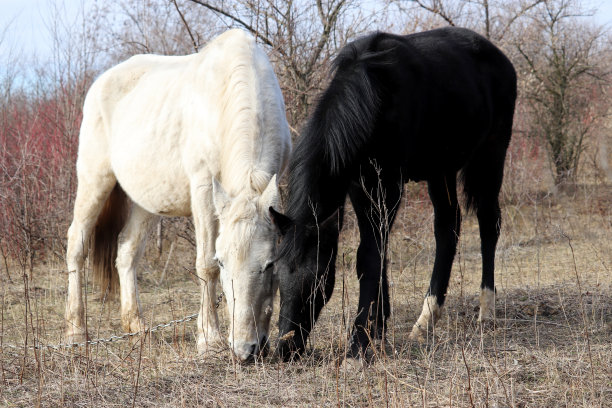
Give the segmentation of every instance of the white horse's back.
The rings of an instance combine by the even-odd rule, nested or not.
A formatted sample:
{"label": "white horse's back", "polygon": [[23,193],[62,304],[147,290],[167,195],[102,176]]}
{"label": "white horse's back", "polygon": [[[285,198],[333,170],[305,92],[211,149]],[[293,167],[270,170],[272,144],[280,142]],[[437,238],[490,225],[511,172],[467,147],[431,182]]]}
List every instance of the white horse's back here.
{"label": "white horse's back", "polygon": [[[199,53],[186,56],[137,55],[104,73],[93,85],[86,99],[78,162],[87,162],[104,152],[109,156],[112,171],[119,183],[130,198],[151,213],[183,216],[191,214],[190,181],[196,172],[200,178],[217,177],[230,194],[237,195],[245,189],[244,178],[253,179],[253,188],[261,193],[272,175],[278,171],[278,164],[286,158],[289,148],[289,134],[284,117],[284,108],[273,71],[265,55],[256,45],[253,38],[240,30],[231,30],[218,37]],[[274,143],[279,149],[270,152],[270,139],[280,132],[284,134],[282,144]],[[269,151],[253,154],[262,146],[266,146]]]}
{"label": "white horse's back", "polygon": [[[239,30],[230,30],[211,41],[200,53],[186,56],[137,55],[102,74],[90,88],[84,106],[77,164],[78,187],[73,222],[69,230],[68,245],[69,292],[66,313],[69,338],[77,339],[84,333],[83,308],[80,290],[80,275],[87,250],[85,243],[97,222],[96,237],[101,229],[101,219],[110,221],[112,234],[101,237],[107,245],[118,247],[116,263],[121,285],[122,320],[126,329],[134,330],[142,327],[137,297],[135,270],[152,214],[178,216],[193,215],[197,246],[196,269],[202,284],[202,306],[198,323],[198,348],[205,351],[210,343],[219,340],[216,310],[212,306],[220,268],[215,261],[216,245],[229,251],[216,253],[227,262],[222,274],[225,292],[240,287],[243,293],[231,295],[232,309],[238,311],[233,320],[239,327],[231,335],[236,340],[234,351],[242,358],[250,358],[267,336],[268,314],[260,311],[271,305],[272,281],[267,265],[274,236],[267,209],[278,202],[278,189],[273,175],[283,172],[290,150],[291,144],[282,95],[271,65],[251,36]],[[129,209],[122,201],[129,199],[134,203],[124,223],[113,212]],[[267,271],[254,279],[248,274],[261,269]],[[116,262],[108,259],[103,264],[105,271]],[[219,180],[214,199],[213,182]],[[113,215],[122,222],[113,225]],[[242,235],[236,231],[249,231],[248,237]],[[105,258],[114,252],[107,248]]]}

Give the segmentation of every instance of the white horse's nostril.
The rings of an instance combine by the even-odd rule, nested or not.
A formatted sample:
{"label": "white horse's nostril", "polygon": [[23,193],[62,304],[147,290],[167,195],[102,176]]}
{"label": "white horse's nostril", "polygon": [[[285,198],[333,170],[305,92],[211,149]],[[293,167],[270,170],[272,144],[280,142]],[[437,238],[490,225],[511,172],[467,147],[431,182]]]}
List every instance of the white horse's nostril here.
{"label": "white horse's nostril", "polygon": [[[232,353],[239,359],[241,363],[249,363],[254,361],[261,351],[259,343],[237,343],[236,347],[231,347]],[[267,337],[266,340],[267,343]]]}

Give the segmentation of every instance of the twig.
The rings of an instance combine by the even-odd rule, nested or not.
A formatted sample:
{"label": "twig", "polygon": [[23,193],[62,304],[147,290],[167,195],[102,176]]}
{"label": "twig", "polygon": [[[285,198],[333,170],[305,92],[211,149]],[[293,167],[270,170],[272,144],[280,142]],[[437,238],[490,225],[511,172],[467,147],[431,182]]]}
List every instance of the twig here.
{"label": "twig", "polygon": [[[8,280],[10,284],[13,284],[13,282],[11,278],[8,265],[7,256],[1,244],[0,246],[0,250],[2,254],[3,259],[5,268],[5,270]],[[2,240],[2,239],[0,236],[0,244]]]}
{"label": "twig", "polygon": [[170,259],[174,249],[175,244],[174,240],[171,244],[166,262],[163,270],[162,271],[159,282],[157,282],[157,284],[158,286],[162,284],[165,278],[166,273],[169,263]]}
{"label": "twig", "polygon": [[264,36],[261,32],[251,25],[239,18],[226,11],[216,7],[212,5],[205,1],[197,0],[189,0],[194,3],[198,4],[218,14],[220,14],[232,20],[236,23],[240,25],[262,40],[262,42],[271,47],[275,49],[275,44],[268,37]]}
{"label": "twig", "polygon": [[587,343],[588,354],[590,363],[590,367],[592,386],[592,392],[595,393],[595,380],[591,348],[589,332],[589,327],[584,306],[583,296],[581,283],[577,267],[574,250],[570,237],[561,230],[561,234],[568,240],[568,244],[571,252],[574,270],[579,291],[580,307],[584,325],[584,333]]}
{"label": "twig", "polygon": [[461,348],[463,361],[466,368],[467,373],[468,389],[468,393],[470,401],[470,406],[475,407],[472,394],[471,384],[471,380],[469,367],[467,363],[464,351],[464,348],[462,344]]}
{"label": "twig", "polygon": [[6,386],[8,385],[7,381],[5,377],[3,361],[4,361],[3,355],[4,353],[3,343],[4,333],[4,310],[5,298],[6,290],[4,290],[2,298],[2,304],[0,308],[0,370],[2,373],[2,383]]}
{"label": "twig", "polygon": [[199,48],[197,43],[188,24],[185,19],[184,15],[183,14],[180,10],[176,1],[177,0],[172,0],[173,5],[174,4],[175,8],[181,19],[183,23],[183,24],[187,31],[191,39],[193,47],[197,54],[198,51],[199,53]]}
{"label": "twig", "polygon": [[132,404],[132,408],[134,408],[138,390],[139,384],[139,380],[141,368],[142,357],[142,353],[146,337],[147,332],[144,332],[144,337],[140,339],[140,348],[138,362],[138,366],[136,380]]}

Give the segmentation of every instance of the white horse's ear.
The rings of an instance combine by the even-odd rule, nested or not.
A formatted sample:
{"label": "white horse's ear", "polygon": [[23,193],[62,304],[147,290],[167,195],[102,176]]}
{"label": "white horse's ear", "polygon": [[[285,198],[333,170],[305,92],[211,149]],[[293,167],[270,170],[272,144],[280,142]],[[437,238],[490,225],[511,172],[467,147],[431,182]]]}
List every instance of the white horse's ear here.
{"label": "white horse's ear", "polygon": [[215,209],[217,216],[221,215],[226,206],[228,206],[230,202],[230,198],[221,185],[216,179],[215,177],[212,178],[213,192],[213,201]]}
{"label": "white horse's ear", "polygon": [[270,180],[267,186],[261,195],[259,200],[260,208],[267,209],[270,207],[276,207],[278,203],[278,196],[279,196],[278,192],[277,177],[275,173]]}

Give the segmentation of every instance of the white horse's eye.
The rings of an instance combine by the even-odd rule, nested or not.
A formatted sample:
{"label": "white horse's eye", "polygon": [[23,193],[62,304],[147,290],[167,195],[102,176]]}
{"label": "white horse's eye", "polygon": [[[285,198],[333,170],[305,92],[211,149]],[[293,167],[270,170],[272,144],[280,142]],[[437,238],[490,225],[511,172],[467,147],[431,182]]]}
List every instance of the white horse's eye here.
{"label": "white horse's eye", "polygon": [[223,263],[220,259],[215,256],[213,259],[217,262],[219,267],[223,269],[224,267]]}

